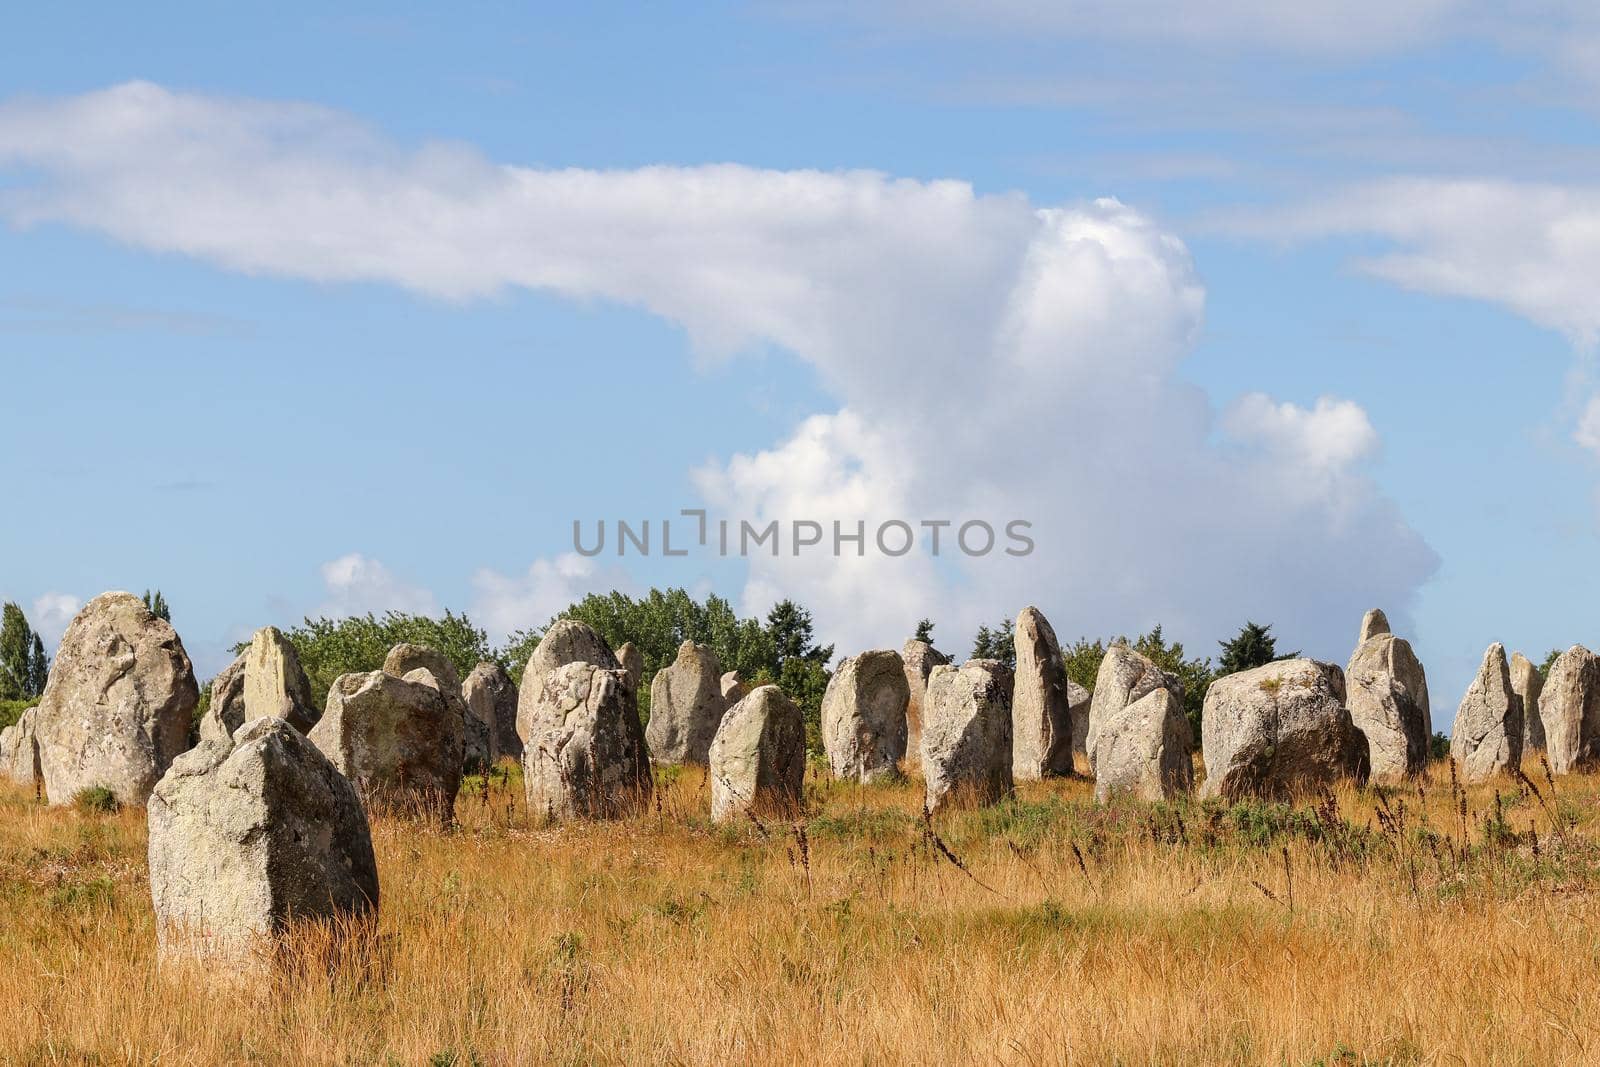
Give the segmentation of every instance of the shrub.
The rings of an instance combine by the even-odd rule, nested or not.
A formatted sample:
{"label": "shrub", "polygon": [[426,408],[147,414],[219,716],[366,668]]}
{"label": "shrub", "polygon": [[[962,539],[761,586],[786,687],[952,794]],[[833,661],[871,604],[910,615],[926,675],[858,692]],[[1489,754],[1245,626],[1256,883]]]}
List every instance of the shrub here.
{"label": "shrub", "polygon": [[121,806],[112,790],[102,786],[90,786],[80,790],[73,796],[72,803],[75,809],[82,814],[108,814],[117,812]]}

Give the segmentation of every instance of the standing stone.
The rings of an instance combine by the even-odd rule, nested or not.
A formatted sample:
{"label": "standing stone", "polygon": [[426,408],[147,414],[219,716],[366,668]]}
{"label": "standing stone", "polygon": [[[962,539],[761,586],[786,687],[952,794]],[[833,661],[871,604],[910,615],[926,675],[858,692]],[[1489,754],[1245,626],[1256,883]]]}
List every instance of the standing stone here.
{"label": "standing stone", "polygon": [[1546,749],[1546,740],[1539,709],[1544,680],[1537,667],[1520,651],[1511,657],[1510,670],[1513,691],[1521,698],[1524,720],[1523,749],[1524,755]]}
{"label": "standing stone", "polygon": [[245,657],[242,653],[210,681],[210,698],[207,710],[201,718],[198,730],[200,741],[226,740],[245,722]]}
{"label": "standing stone", "polygon": [[1391,633],[1390,625],[1384,612],[1380,609],[1375,608],[1368,611],[1363,618],[1360,629],[1357,642],[1358,646],[1377,636]]}
{"label": "standing stone", "polygon": [[1097,736],[1100,725],[1120,710],[1159,688],[1168,689],[1182,704],[1183,686],[1176,676],[1163,670],[1147,657],[1122,643],[1113,643],[1106,651],[1099,667],[1091,700],[1085,743],[1089,763],[1093,769],[1097,748]]}
{"label": "standing stone", "polygon": [[906,642],[902,650],[902,655],[908,687],[907,722],[907,756],[912,762],[920,761],[920,752],[925,694],[932,669],[936,666],[949,663],[949,657],[937,651],[928,642],[913,639]]}
{"label": "standing stone", "polygon": [[1539,716],[1544,732],[1548,759],[1554,773],[1567,773],[1600,759],[1600,657],[1580,645],[1575,645],[1559,656],[1548,672],[1539,699]]}
{"label": "standing stone", "polygon": [[1386,631],[1368,638],[1357,647],[1346,669],[1347,705],[1355,726],[1365,735],[1369,748],[1371,779],[1390,785],[1426,771],[1432,731],[1430,703],[1425,672],[1408,642]]}
{"label": "standing stone", "polygon": [[958,668],[947,664],[933,667],[925,699],[921,757],[926,784],[925,806],[933,814],[952,807],[996,803],[1013,793],[1011,730],[1012,672],[997,660],[969,660]]}
{"label": "standing stone", "polygon": [[308,736],[340,772],[354,784],[366,804],[450,823],[462,773],[462,718],[459,710],[451,706],[432,672],[419,668],[400,678],[383,670],[342,675],[332,685],[324,715]]}
{"label": "standing stone", "polygon": [[1189,792],[1193,784],[1192,731],[1181,702],[1167,689],[1159,688],[1112,714],[1102,725],[1097,736],[1099,750],[1095,755],[1097,800],[1103,802],[1120,793],[1148,801],[1158,801]]}
{"label": "standing stone", "polygon": [[227,738],[247,721],[269,716],[282,718],[304,733],[309,732],[320,717],[308,678],[301,666],[294,645],[276,627],[265,627],[255,632],[248,648],[212,680],[210,705],[200,724],[201,740]]}
{"label": "standing stone", "polygon": [[1480,783],[1520,765],[1523,729],[1521,701],[1513,689],[1506,655],[1502,644],[1496,642],[1487,649],[1478,673],[1470,685],[1459,706],[1451,737],[1451,755],[1460,768],[1462,782]]}
{"label": "standing stone", "polygon": [[657,762],[665,764],[706,764],[710,745],[725,710],[721,688],[721,670],[717,655],[710,646],[683,641],[674,662],[657,673],[651,687],[650,718],[645,731],[651,757]]}
{"label": "standing stone", "polygon": [[367,819],[354,788],[307,738],[279,716],[269,715],[253,719],[231,739],[209,740],[179,757],[154,789],[148,808],[148,865],[162,958],[189,956],[232,970],[251,970],[270,960],[274,940],[298,921],[352,919],[375,914],[379,898],[378,873]]}
{"label": "standing stone", "polygon": [[619,665],[627,673],[630,685],[634,687],[636,694],[640,691],[645,665],[643,653],[630,641],[623,644],[616,652],[616,658]]}
{"label": "standing stone", "polygon": [[485,724],[489,735],[490,761],[505,756],[520,758],[524,747],[516,729],[518,689],[508,673],[498,663],[480,662],[469,674],[462,687],[462,695],[472,716]]}
{"label": "standing stone", "polygon": [[244,656],[244,705],[245,721],[270,716],[283,718],[303,733],[309,732],[320,716],[309,680],[301,666],[295,646],[276,628],[269,626],[256,631]]}
{"label": "standing stone", "polygon": [[1092,703],[1092,692],[1069,679],[1068,684],[1069,705],[1072,724],[1072,742],[1075,771],[1088,775],[1092,770],[1087,751],[1087,740],[1089,721]]}
{"label": "standing stone", "polygon": [[[543,687],[543,677],[563,665],[575,662],[587,663],[607,669],[619,669],[620,665],[603,638],[587,624],[571,619],[559,619],[548,628],[533,652],[526,667],[519,693],[517,732],[525,744],[529,736],[529,723]],[[642,656],[639,667],[642,673]]]}
{"label": "standing stone", "polygon": [[799,810],[806,764],[804,718],[798,707],[775,685],[762,685],[733,705],[723,717],[709,751],[712,819],[720,823],[743,817],[747,814],[790,818]]}
{"label": "standing stone", "polygon": [[1251,795],[1280,799],[1347,779],[1365,783],[1370,769],[1367,743],[1345,707],[1345,684],[1338,666],[1306,659],[1280,661],[1213,680],[1203,703],[1202,746],[1207,775],[1202,795],[1232,801]]}
{"label": "standing stone", "polygon": [[35,717],[41,771],[50,804],[68,804],[79,791],[94,786],[106,787],[124,804],[143,805],[173,759],[187,747],[192,718],[199,695],[190,660],[172,626],[147,611],[141,599],[125,592],[110,592],[91,600],[70,623],[50,671],[46,690]]}
{"label": "standing stone", "polygon": [[402,678],[419,669],[428,671],[438,684],[441,694],[453,713],[460,716],[462,723],[463,769],[468,772],[475,772],[491,763],[489,723],[473,714],[464,699],[456,667],[443,653],[429,647],[410,643],[402,643],[393,647],[386,657],[382,669],[389,674]]}
{"label": "standing stone", "polygon": [[750,693],[750,687],[740,679],[737,671],[730,671],[723,674],[720,681],[720,686],[725,705],[730,708]]}
{"label": "standing stone", "polygon": [[650,764],[639,722],[635,693],[621,668],[609,669],[582,662],[571,662],[543,675],[540,690],[529,703],[530,690],[524,684],[521,705],[529,708],[530,733],[525,743],[523,760],[526,797],[530,812],[541,813],[552,819],[618,817],[645,804],[653,790]]}
{"label": "standing stone", "polygon": [[16,723],[0,731],[0,776],[37,792],[42,785],[39,763],[39,750],[36,732],[36,708],[29,708],[23,712]]}
{"label": "standing stone", "polygon": [[827,687],[821,704],[821,735],[832,773],[838,778],[867,782],[899,774],[899,762],[904,758],[907,741],[906,711],[910,695],[903,659],[894,650],[872,650],[844,660],[835,671]]}
{"label": "standing stone", "polygon": [[1064,661],[1054,630],[1039,610],[1029,605],[1018,616],[1014,630],[1016,665],[1013,699],[1013,777],[1019,781],[1073,775],[1071,703]]}

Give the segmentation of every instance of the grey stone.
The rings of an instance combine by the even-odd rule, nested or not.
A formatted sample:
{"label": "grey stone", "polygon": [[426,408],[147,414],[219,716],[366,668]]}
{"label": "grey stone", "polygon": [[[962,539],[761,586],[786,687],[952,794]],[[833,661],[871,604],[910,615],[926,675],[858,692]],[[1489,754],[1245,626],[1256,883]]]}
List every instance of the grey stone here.
{"label": "grey stone", "polygon": [[542,681],[544,676],[563,665],[575,662],[587,663],[607,669],[617,669],[621,666],[602,637],[588,625],[572,619],[559,619],[549,627],[534,650],[525,669],[519,692],[517,732],[525,744],[528,740],[530,719],[543,688]]}
{"label": "grey stone", "polygon": [[460,715],[462,722],[463,771],[475,772],[491,763],[490,727],[488,722],[473,714],[464,697],[456,666],[443,653],[430,647],[409,643],[402,643],[393,647],[386,656],[382,669],[388,673],[402,678],[419,669],[428,671],[437,682],[442,696],[454,714]]}
{"label": "grey stone", "polygon": [[1430,702],[1425,672],[1408,642],[1384,631],[1369,638],[1357,647],[1346,669],[1347,705],[1353,721],[1368,741],[1372,781],[1391,784],[1426,771],[1432,731]]}
{"label": "grey stone", "polygon": [[1495,643],[1487,649],[1479,669],[1459,706],[1451,737],[1451,756],[1458,766],[1462,782],[1470,784],[1481,783],[1520,765],[1523,729],[1521,700],[1512,688],[1508,662],[1503,645]]}
{"label": "grey stone", "polygon": [[462,686],[462,695],[473,717],[486,724],[489,740],[491,760],[507,756],[519,759],[524,747],[516,729],[518,689],[508,673],[498,663],[480,662],[469,674]]}
{"label": "grey stone", "polygon": [[1519,651],[1511,657],[1510,670],[1513,690],[1522,701],[1524,723],[1523,746],[1524,755],[1546,749],[1545,735],[1539,710],[1540,698],[1544,683],[1538,667]]}
{"label": "grey stone", "polygon": [[148,857],[150,882],[162,958],[193,957],[226,970],[251,970],[271,959],[274,942],[295,923],[311,920],[350,920],[375,915],[379,899],[378,873],[367,819],[353,787],[306,737],[279,716],[267,715],[253,719],[232,738],[206,741],[177,759],[153,791],[148,808]]}
{"label": "grey stone", "polygon": [[199,695],[190,660],[172,626],[148,612],[140,598],[125,592],[110,592],[91,600],[70,623],[51,668],[46,690],[35,717],[41,771],[50,804],[68,804],[81,789],[97,786],[108,788],[123,804],[142,805],[173,759],[188,747],[189,733]]}
{"label": "grey stone", "polygon": [[1092,773],[1092,766],[1089,760],[1087,750],[1087,740],[1089,721],[1092,703],[1092,692],[1069,679],[1068,684],[1069,703],[1072,725],[1072,743],[1075,771],[1085,775]]}
{"label": "grey stone", "polygon": [[530,732],[522,755],[528,809],[552,819],[617,817],[638,809],[649,800],[653,783],[634,693],[624,670],[603,668],[584,662],[571,662],[545,674],[535,695],[524,685],[520,705],[529,709]]}
{"label": "grey stone", "polygon": [[1559,656],[1549,670],[1539,697],[1539,716],[1544,732],[1548,760],[1554,773],[1568,773],[1600,760],[1600,657],[1580,645],[1574,645]]}
{"label": "grey stone", "polygon": [[897,775],[906,750],[907,736],[906,711],[910,693],[901,654],[892,650],[873,650],[842,660],[829,682],[821,704],[821,737],[833,774],[838,778],[866,782]]}
{"label": "grey stone", "polygon": [[939,664],[932,669],[925,698],[921,756],[926,785],[925,807],[933,814],[952,807],[996,803],[1013,793],[1011,742],[1013,673],[997,660],[970,660],[959,667]]}
{"label": "grey stone", "polygon": [[1111,715],[1101,726],[1097,738],[1095,798],[1103,802],[1116,795],[1129,795],[1145,801],[1158,801],[1189,792],[1193,785],[1192,732],[1181,702],[1168,690],[1160,687]]}
{"label": "grey stone", "polygon": [[1358,646],[1364,643],[1373,637],[1391,633],[1390,625],[1383,610],[1374,608],[1368,611],[1363,618],[1357,641]]}
{"label": "grey stone", "polygon": [[799,811],[806,763],[805,726],[801,711],[776,685],[761,685],[727,710],[708,751],[713,821],[723,822],[751,815],[789,818]]}
{"label": "grey stone", "polygon": [[720,686],[725,706],[730,708],[750,693],[750,687],[740,679],[737,671],[728,671],[723,674],[720,681]]}
{"label": "grey stone", "polygon": [[1085,747],[1090,766],[1094,767],[1099,725],[1123,708],[1159,688],[1168,689],[1182,704],[1183,686],[1176,676],[1163,670],[1147,657],[1118,641],[1105,650],[1096,678],[1085,735]]}
{"label": "grey stone", "polygon": [[1202,721],[1202,746],[1207,775],[1202,795],[1234,800],[1251,795],[1280,798],[1334,784],[1343,779],[1366,782],[1370,768],[1366,738],[1357,730],[1345,705],[1344,675],[1336,665],[1305,659],[1280,661],[1213,680],[1205,697]]}
{"label": "grey stone", "polygon": [[1013,702],[1013,777],[1018,780],[1036,780],[1047,777],[1068,776],[1074,774],[1071,705],[1064,660],[1053,628],[1038,609],[1029,605],[1019,614],[1013,631],[1016,662]]}
{"label": "grey stone", "polygon": [[710,745],[725,710],[721,688],[721,668],[716,654],[710,646],[684,641],[679,648],[674,662],[657,673],[651,687],[650,715],[645,734],[651,758],[662,764],[706,764]]}
{"label": "grey stone", "polygon": [[619,665],[627,673],[630,683],[634,688],[636,695],[640,692],[645,666],[643,653],[631,642],[625,642],[616,652],[616,658]]}
{"label": "grey stone", "polygon": [[434,674],[419,668],[400,678],[383,670],[342,675],[333,683],[324,715],[308,736],[340,772],[354,784],[366,805],[399,814],[423,816],[449,824],[462,777],[462,716],[446,699]]}
{"label": "grey stone", "polygon": [[246,722],[268,716],[282,718],[306,734],[320,717],[309,680],[300,664],[294,645],[276,627],[265,627],[255,632],[248,648],[211,681],[211,702],[200,724],[200,738],[206,740],[228,737]]}
{"label": "grey stone", "polygon": [[936,666],[950,663],[949,657],[933,648],[928,642],[913,639],[906,642],[901,653],[908,685],[907,724],[907,757],[910,762],[919,762],[925,694],[932,669]]}
{"label": "grey stone", "polygon": [[39,750],[36,732],[36,708],[29,708],[23,712],[16,723],[0,731],[0,776],[33,790],[38,794],[43,786],[39,763]]}

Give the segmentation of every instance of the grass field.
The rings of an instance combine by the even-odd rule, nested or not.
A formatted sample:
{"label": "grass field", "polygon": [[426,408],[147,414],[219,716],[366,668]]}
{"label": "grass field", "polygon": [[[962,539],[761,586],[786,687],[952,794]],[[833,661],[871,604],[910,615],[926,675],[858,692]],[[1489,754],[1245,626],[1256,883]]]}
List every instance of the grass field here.
{"label": "grass field", "polygon": [[1008,805],[923,824],[919,783],[855,788],[812,774],[804,823],[712,827],[703,775],[691,770],[665,780],[658,808],[626,822],[550,828],[529,824],[514,778],[464,790],[452,833],[380,819],[373,827],[384,892],[377,939],[330,964],[318,933],[300,939],[277,978],[239,987],[188,969],[158,969],[145,865],[143,811],[98,814],[42,808],[19,789],[1,793],[0,1060],[9,1063],[852,1063],[1495,1064],[1600,1062],[1600,778],[1566,777],[1551,787],[1537,763],[1525,768],[1536,784],[1453,791],[1446,764],[1436,764],[1428,786],[1389,793],[1350,790],[1289,805],[1094,806],[1087,782],[1031,783]]}

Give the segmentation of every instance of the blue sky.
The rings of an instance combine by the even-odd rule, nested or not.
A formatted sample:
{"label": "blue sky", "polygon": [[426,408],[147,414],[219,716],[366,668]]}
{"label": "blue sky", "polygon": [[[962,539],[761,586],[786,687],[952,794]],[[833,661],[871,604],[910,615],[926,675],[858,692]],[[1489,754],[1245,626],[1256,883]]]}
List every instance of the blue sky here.
{"label": "blue sky", "polygon": [[[17,514],[0,526],[0,589],[55,637],[76,604],[107,588],[162,587],[203,674],[249,629],[322,611],[466,609],[496,633],[536,623],[584,589],[675,584],[720,591],[751,612],[786,594],[808,603],[839,650],[899,644],[923,613],[960,652],[976,626],[1037,603],[1065,636],[1136,631],[1157,621],[1206,652],[1247,617],[1275,623],[1289,646],[1343,663],[1364,607],[1382,605],[1419,647],[1444,724],[1486,647],[1597,646],[1600,425],[1592,358],[1600,317],[1600,189],[1593,185],[1600,23],[1581,6],[1548,3],[1513,12],[1457,0],[1399,4],[1038,4],[733,5],[408,9],[38,8],[14,14],[0,53],[0,414]],[[751,519],[983,516],[1033,520],[1040,549],[1026,560],[573,559],[572,519],[659,518],[701,505]]]}

